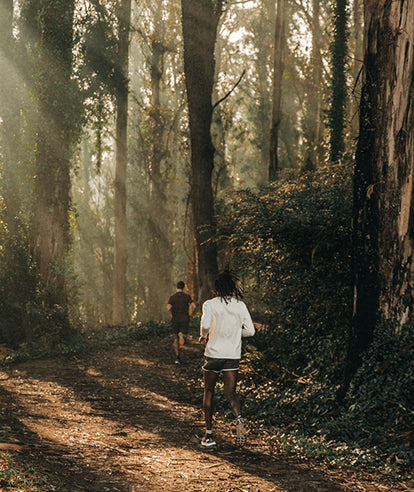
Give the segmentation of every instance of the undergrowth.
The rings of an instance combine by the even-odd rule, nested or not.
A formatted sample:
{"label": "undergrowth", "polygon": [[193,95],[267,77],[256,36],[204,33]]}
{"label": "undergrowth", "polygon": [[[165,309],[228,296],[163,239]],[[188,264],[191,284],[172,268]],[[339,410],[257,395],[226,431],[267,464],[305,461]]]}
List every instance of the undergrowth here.
{"label": "undergrowth", "polygon": [[277,377],[263,377],[260,367],[265,361],[252,344],[246,354],[245,369],[241,389],[246,415],[255,425],[269,433],[270,439],[277,447],[302,456],[322,459],[331,465],[381,470],[385,473],[414,483],[414,377],[413,354],[414,327],[403,327],[398,331],[387,322],[377,327],[372,345],[363,357],[363,363],[354,378],[343,405],[338,404],[335,397],[338,387],[329,383],[329,379],[316,372],[299,371],[301,375],[280,371]]}
{"label": "undergrowth", "polygon": [[[47,476],[41,476],[34,470],[23,462],[19,457],[19,455],[13,452],[0,452],[0,490],[4,490],[20,492],[41,492],[46,490],[50,491],[59,490],[49,482]],[[59,492],[64,492],[61,488]]]}
{"label": "undergrowth", "polygon": [[43,344],[43,339],[34,341],[30,343],[22,343],[19,349],[15,351],[6,350],[2,357],[0,349],[0,365],[25,360],[86,352],[90,350],[94,350],[108,346],[115,342],[120,343],[127,343],[129,339],[140,340],[146,340],[156,337],[163,337],[169,333],[169,323],[163,322],[157,323],[151,322],[128,325],[124,327],[117,326],[103,327],[95,331],[88,330],[76,332],[67,340],[61,340],[53,346]]}
{"label": "undergrowth", "polygon": [[336,402],[337,391],[342,380],[352,310],[351,267],[352,245],[352,163],[338,167],[321,169],[316,172],[281,181],[260,191],[244,190],[226,194],[219,204],[217,222],[222,257],[243,279],[246,303],[261,325],[246,354],[245,374],[241,386],[247,417],[257,426],[267,432],[276,446],[300,455],[320,458],[333,465],[379,468],[389,474],[413,480],[414,450],[414,387],[413,348],[407,349],[414,340],[414,328],[398,329],[390,324],[378,326],[372,345],[353,381],[343,406]]}

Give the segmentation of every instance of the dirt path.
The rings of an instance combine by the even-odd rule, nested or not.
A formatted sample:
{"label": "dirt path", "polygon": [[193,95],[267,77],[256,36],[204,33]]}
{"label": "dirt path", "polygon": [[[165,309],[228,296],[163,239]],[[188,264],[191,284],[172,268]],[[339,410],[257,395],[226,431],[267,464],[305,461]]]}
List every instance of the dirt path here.
{"label": "dirt path", "polygon": [[0,369],[0,424],[8,426],[9,434],[28,447],[21,453],[32,468],[42,474],[47,474],[54,485],[46,490],[66,491],[181,492],[199,491],[218,492],[241,491],[245,492],[318,491],[390,491],[407,490],[403,485],[348,471],[331,470],[319,464],[304,462],[278,453],[266,444],[257,433],[252,432],[247,447],[240,449],[234,446],[229,422],[220,419],[214,432],[219,444],[216,449],[203,450],[198,442],[203,430],[203,420],[200,408],[201,388],[192,382],[200,372],[201,348],[192,340],[185,346],[184,363],[178,367],[171,364],[171,349],[169,340],[156,340],[109,348],[95,353],[77,357],[31,361]]}

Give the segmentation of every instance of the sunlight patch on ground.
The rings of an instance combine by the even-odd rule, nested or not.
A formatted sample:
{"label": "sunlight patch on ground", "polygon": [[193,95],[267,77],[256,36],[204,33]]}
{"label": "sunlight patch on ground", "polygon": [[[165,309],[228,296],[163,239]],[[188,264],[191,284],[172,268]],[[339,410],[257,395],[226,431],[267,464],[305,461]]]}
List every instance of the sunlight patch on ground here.
{"label": "sunlight patch on ground", "polygon": [[[119,445],[125,445],[125,437],[136,432],[135,426],[122,426],[122,432],[119,432],[119,424],[110,417],[103,415],[108,414],[107,410],[94,408],[94,404],[79,398],[73,390],[54,382],[31,378],[25,379],[5,380],[3,384],[8,391],[13,391],[16,400],[13,405],[16,409],[16,416],[26,427],[29,432],[33,432],[39,436],[39,443],[44,444],[48,442],[67,447],[80,446],[118,449]],[[154,433],[140,429],[141,437],[145,439],[157,439],[158,436]],[[90,429],[90,421],[92,415],[93,421],[93,433]],[[109,439],[109,445],[101,441]],[[16,392],[16,382],[19,386]],[[54,426],[49,426],[52,421]]]}
{"label": "sunlight patch on ground", "polygon": [[[184,483],[187,491],[201,490],[218,481],[225,483],[233,478],[240,480],[241,472],[237,465],[228,461],[226,453],[220,452],[223,456],[205,451],[200,445],[194,429],[185,432],[188,438],[185,446],[172,444],[179,434],[197,419],[197,410],[191,406],[179,405],[164,396],[137,386],[125,387],[122,391],[137,401],[137,416],[142,412],[141,421],[134,425],[125,421],[109,408],[105,408],[79,397],[75,390],[53,381],[45,381],[14,372],[13,377],[4,380],[5,389],[13,392],[15,400],[14,404],[16,415],[26,428],[28,433],[35,433],[38,437],[39,447],[45,452],[61,453],[59,458],[77,459],[91,464],[99,458],[100,462],[111,459],[111,463],[105,471],[110,475],[115,468],[141,485],[147,481],[150,490],[155,490],[157,485],[168,484],[168,491],[175,487],[181,491]],[[249,489],[250,484],[257,484],[261,479],[263,492],[280,490],[273,483],[245,473],[244,485]],[[84,373],[93,376],[102,373],[88,368]],[[153,421],[149,420],[155,413],[158,418]]]}

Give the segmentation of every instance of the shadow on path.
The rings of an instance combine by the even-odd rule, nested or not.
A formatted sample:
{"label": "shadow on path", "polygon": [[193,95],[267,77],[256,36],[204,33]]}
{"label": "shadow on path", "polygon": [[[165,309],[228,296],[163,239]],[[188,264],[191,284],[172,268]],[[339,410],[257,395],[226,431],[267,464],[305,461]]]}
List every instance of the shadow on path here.
{"label": "shadow on path", "polygon": [[7,387],[0,395],[6,406],[16,436],[33,450],[26,453],[28,461],[37,469],[47,472],[61,486],[57,490],[75,492],[79,490],[93,491],[119,490],[127,492],[159,490],[183,492],[199,490],[214,491],[253,490],[262,492],[271,491],[302,491],[335,492],[355,490],[376,491],[375,485],[352,489],[343,477],[335,476],[321,467],[289,457],[274,456],[258,437],[253,435],[247,447],[237,449],[232,443],[230,424],[219,418],[216,433],[220,444],[215,450],[205,450],[198,444],[203,425],[201,408],[202,388],[192,382],[200,375],[201,352],[199,346],[191,341],[184,349],[186,364],[176,367],[170,363],[170,342],[165,339],[120,346],[73,358],[32,361],[13,365],[6,369],[9,378],[3,382]]}

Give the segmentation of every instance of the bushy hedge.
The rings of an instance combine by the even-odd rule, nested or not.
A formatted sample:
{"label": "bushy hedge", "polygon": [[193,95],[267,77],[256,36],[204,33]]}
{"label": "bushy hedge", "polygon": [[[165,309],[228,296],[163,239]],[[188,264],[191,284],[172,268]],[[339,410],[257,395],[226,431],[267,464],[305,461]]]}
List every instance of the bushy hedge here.
{"label": "bushy hedge", "polygon": [[342,439],[349,443],[375,448],[379,454],[387,454],[387,460],[407,468],[414,468],[414,327],[398,327],[389,322],[379,324],[375,331],[373,342],[363,357],[363,363],[354,378],[346,397],[346,412],[330,424],[330,436]]}
{"label": "bushy hedge", "polygon": [[246,299],[249,305],[256,310],[256,319],[262,319],[267,327],[256,338],[256,344],[262,352],[266,362],[271,361],[293,372],[320,373],[322,378],[329,374],[329,378],[338,379],[338,362],[343,357],[347,330],[351,309],[350,269],[352,189],[350,168],[337,167],[285,180],[259,192],[244,190],[228,195],[221,200],[218,213],[219,239],[224,263],[228,262],[241,273],[245,282]]}

